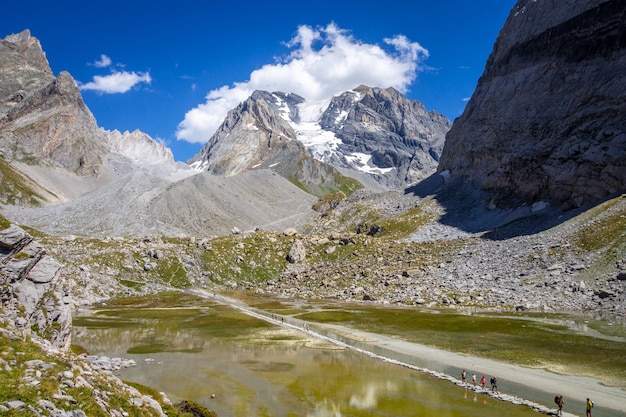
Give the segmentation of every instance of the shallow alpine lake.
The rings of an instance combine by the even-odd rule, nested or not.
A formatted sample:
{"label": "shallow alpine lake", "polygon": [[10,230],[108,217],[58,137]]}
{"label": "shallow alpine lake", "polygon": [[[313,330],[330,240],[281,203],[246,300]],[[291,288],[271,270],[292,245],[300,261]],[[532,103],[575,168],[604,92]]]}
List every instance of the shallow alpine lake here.
{"label": "shallow alpine lake", "polygon": [[149,301],[134,299],[78,311],[74,319],[74,344],[82,346],[91,354],[134,359],[138,366],[122,370],[117,373],[121,379],[146,385],[163,392],[174,402],[186,399],[202,403],[222,416],[343,416],[437,416],[446,417],[467,416],[536,416],[540,414],[527,407],[504,402],[414,370],[367,356],[318,339],[304,332],[268,323],[211,300],[182,296],[162,295]]}

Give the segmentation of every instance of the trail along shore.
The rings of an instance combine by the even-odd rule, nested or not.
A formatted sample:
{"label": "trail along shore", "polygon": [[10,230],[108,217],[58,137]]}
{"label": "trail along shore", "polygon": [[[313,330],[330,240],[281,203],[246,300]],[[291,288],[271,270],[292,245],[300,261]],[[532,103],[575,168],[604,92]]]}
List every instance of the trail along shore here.
{"label": "trail along shore", "polygon": [[[550,401],[557,392],[568,400],[565,408],[578,413],[563,412],[564,417],[584,415],[584,405],[586,398],[591,398],[598,409],[594,411],[594,415],[626,417],[626,391],[616,387],[607,386],[593,378],[571,375],[562,375],[539,369],[525,367],[438,349],[382,335],[331,324],[310,323],[291,317],[278,319],[271,314],[248,306],[239,300],[201,290],[194,290],[194,294],[229,305],[244,313],[275,324],[293,329],[378,359],[408,367],[450,382],[467,389],[505,401],[530,407],[543,414],[554,415],[556,408]],[[472,385],[470,376],[472,372],[476,372],[479,381],[483,374],[487,379],[486,389]],[[490,376],[498,376],[500,393],[493,393],[489,384]],[[460,380],[461,370],[468,370],[468,382],[464,383]]]}

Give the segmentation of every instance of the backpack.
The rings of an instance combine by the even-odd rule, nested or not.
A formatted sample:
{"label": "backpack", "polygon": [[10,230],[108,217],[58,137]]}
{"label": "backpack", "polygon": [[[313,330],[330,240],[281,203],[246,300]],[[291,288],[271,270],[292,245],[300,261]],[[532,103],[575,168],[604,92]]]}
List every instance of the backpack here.
{"label": "backpack", "polygon": [[559,395],[555,396],[554,401],[556,404],[559,404],[559,396],[557,396]]}

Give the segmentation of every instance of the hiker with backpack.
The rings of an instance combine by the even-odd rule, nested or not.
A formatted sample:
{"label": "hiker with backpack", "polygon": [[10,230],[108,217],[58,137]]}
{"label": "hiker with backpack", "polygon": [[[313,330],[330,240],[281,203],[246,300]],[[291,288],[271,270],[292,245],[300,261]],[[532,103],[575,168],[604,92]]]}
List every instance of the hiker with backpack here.
{"label": "hiker with backpack", "polygon": [[564,402],[563,397],[562,395],[558,394],[557,393],[554,400],[558,407],[557,414],[558,415],[562,416],[562,410]]}
{"label": "hiker with backpack", "polygon": [[588,398],[587,397],[586,406],[586,417],[592,417],[592,412],[591,414],[592,409],[594,406],[593,401],[592,401]]}
{"label": "hiker with backpack", "polygon": [[496,375],[491,378],[492,393],[493,392],[499,393],[498,387],[498,383]]}

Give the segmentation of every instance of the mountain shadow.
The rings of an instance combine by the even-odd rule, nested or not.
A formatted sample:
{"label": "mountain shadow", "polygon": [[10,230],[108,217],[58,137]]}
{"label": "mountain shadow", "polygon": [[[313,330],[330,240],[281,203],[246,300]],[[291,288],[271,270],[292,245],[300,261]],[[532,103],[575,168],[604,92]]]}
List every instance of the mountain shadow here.
{"label": "mountain shadow", "polygon": [[583,208],[562,211],[544,204],[522,205],[516,208],[490,208],[489,203],[494,198],[492,194],[480,189],[477,184],[461,181],[446,182],[445,178],[440,174],[433,174],[427,178],[405,189],[404,194],[420,198],[433,197],[445,209],[445,213],[438,221],[442,224],[453,227],[466,232],[480,235],[483,239],[496,240],[504,240],[519,236],[536,234],[554,227],[607,200],[620,194],[613,195],[594,204]]}

